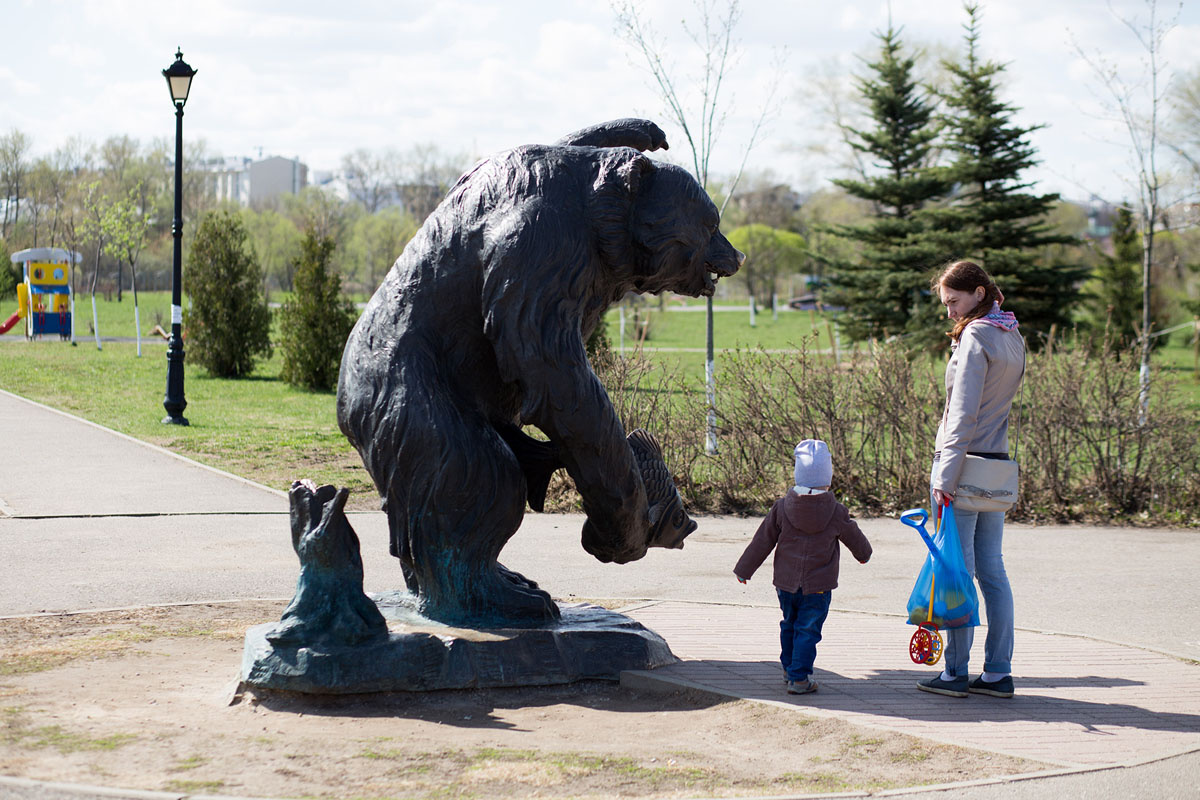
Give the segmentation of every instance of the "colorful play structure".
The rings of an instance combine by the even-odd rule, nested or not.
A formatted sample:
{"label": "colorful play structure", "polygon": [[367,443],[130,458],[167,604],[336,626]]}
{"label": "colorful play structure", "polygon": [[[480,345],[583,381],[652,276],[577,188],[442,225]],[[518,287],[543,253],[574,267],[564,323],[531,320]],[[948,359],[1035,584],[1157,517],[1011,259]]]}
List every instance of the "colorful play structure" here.
{"label": "colorful play structure", "polygon": [[70,264],[82,261],[80,253],[59,248],[40,247],[22,250],[9,256],[13,264],[22,264],[22,280],[17,286],[18,310],[0,324],[0,335],[6,332],[24,318],[26,339],[57,333],[60,339],[74,341],[73,314],[73,296],[70,283]]}

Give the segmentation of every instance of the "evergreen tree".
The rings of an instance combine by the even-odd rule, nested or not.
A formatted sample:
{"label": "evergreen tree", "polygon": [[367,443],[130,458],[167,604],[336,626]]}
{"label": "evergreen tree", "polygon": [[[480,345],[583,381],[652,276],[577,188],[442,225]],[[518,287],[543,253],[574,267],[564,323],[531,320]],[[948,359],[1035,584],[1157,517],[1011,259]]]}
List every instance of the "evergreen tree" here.
{"label": "evergreen tree", "polygon": [[850,337],[860,339],[929,328],[934,310],[923,298],[928,295],[930,272],[950,254],[931,234],[927,208],[947,194],[950,186],[939,172],[931,167],[937,134],[933,108],[913,77],[914,57],[903,55],[898,31],[891,27],[879,36],[881,44],[879,58],[868,65],[874,74],[859,81],[859,88],[868,105],[874,126],[871,130],[848,129],[848,144],[867,157],[879,171],[860,180],[837,180],[833,182],[852,196],[872,202],[876,214],[865,224],[834,226],[828,232],[856,242],[858,254],[854,260],[829,260],[831,290],[824,299],[847,308],[839,323]]}
{"label": "evergreen tree", "polygon": [[1101,329],[1108,327],[1115,343],[1122,347],[1130,345],[1135,339],[1141,318],[1141,269],[1142,247],[1140,233],[1129,209],[1123,207],[1118,209],[1113,225],[1111,236],[1113,247],[1113,255],[1103,254],[1101,263],[1093,271],[1092,278],[1085,287],[1084,303],[1095,326]]}
{"label": "evergreen tree", "polygon": [[245,230],[240,217],[228,211],[208,212],[202,219],[189,251],[185,272],[185,283],[192,303],[186,321],[189,354],[215,377],[241,377],[253,372],[256,356],[270,356],[270,310],[262,290],[262,272],[247,246]]}
{"label": "evergreen tree", "polygon": [[15,296],[17,284],[23,279],[19,266],[10,262],[10,253],[4,238],[0,238],[0,299]]}
{"label": "evergreen tree", "polygon": [[301,245],[301,254],[293,279],[293,296],[282,304],[280,325],[282,360],[281,378],[290,384],[313,390],[331,391],[337,383],[341,357],[347,339],[356,319],[354,305],[341,294],[341,277],[328,265],[335,246],[332,237],[319,235],[310,228],[306,233]]}
{"label": "evergreen tree", "polygon": [[952,75],[952,86],[943,98],[948,110],[944,117],[946,149],[955,157],[947,171],[959,190],[954,203],[938,212],[939,228],[956,256],[979,260],[1005,294],[1005,309],[1016,313],[1027,333],[1048,334],[1052,324],[1067,325],[1078,294],[1077,284],[1087,274],[1083,266],[1039,262],[1037,250],[1047,245],[1073,243],[1073,238],[1054,233],[1045,219],[1060,196],[1031,194],[1032,183],[1021,181],[1021,173],[1039,162],[1028,135],[1044,126],[1019,127],[1011,120],[1017,109],[999,100],[997,80],[1006,67],[995,62],[981,61],[978,52],[980,15],[978,4],[969,3],[964,6],[968,16],[965,61],[960,64],[943,62]]}

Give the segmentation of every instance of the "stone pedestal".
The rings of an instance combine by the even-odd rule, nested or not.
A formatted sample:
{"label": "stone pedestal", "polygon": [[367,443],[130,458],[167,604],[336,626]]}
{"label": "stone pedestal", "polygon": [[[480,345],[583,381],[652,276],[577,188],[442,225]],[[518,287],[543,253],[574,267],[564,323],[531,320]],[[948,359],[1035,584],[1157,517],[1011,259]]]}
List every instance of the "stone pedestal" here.
{"label": "stone pedestal", "polygon": [[544,627],[481,630],[449,627],[427,620],[412,611],[404,595],[394,594],[373,598],[388,622],[388,635],[355,646],[331,647],[325,652],[302,646],[276,646],[265,638],[275,623],[254,626],[246,634],[241,677],[243,687],[320,694],[339,694],[560,684],[585,679],[619,679],[621,671],[651,669],[678,661],[664,640],[654,632],[618,613],[588,604],[561,605],[561,621]]}

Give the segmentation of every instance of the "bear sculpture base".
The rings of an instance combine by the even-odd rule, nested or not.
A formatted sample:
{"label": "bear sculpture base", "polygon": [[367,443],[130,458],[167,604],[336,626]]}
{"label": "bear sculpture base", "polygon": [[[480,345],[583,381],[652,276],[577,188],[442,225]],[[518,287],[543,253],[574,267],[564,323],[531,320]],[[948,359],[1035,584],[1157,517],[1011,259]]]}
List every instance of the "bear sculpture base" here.
{"label": "bear sculpture base", "polygon": [[411,610],[412,597],[400,592],[372,597],[388,622],[389,635],[355,644],[318,647],[274,643],[266,637],[275,624],[257,625],[246,633],[240,688],[332,695],[385,692],[550,685],[589,679],[619,679],[621,671],[651,669],[678,661],[664,640],[651,630],[619,613],[588,604],[561,605],[561,620],[539,628],[470,629],[449,627],[423,618]]}

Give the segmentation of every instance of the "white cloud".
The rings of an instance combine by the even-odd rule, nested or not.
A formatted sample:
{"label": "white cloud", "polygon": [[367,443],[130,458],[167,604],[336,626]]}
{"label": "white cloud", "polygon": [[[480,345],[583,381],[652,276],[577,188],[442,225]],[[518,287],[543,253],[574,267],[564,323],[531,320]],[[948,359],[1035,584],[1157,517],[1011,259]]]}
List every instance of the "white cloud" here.
{"label": "white cloud", "polygon": [[[340,0],[195,0],[190,4],[166,5],[148,0],[8,1],[6,24],[41,35],[15,38],[0,55],[0,128],[17,127],[29,134],[38,153],[47,153],[77,133],[96,141],[123,133],[145,142],[172,134],[174,121],[161,74],[179,45],[198,73],[187,108],[184,133],[229,156],[264,152],[300,156],[314,168],[330,168],[355,147],[379,149],[433,141],[446,151],[488,152],[524,142],[551,140],[575,128],[613,117],[642,113],[667,127],[675,159],[688,160],[681,134],[667,117],[648,76],[616,35],[610,6],[585,0],[485,2],[477,0]],[[1051,124],[1035,138],[1050,171],[1111,181],[1113,145],[1096,144],[1111,129],[1087,115],[1096,108],[1091,69],[1072,51],[1069,37],[1114,59],[1124,70],[1136,69],[1140,55],[1132,35],[1101,5],[1073,0],[993,0],[984,5],[981,48],[985,57],[1008,63],[1004,98],[1021,109],[1022,124]],[[780,115],[749,163],[809,183],[829,178],[829,164],[802,156],[807,145],[827,138],[810,99],[800,99],[794,87],[811,82],[816,68],[862,71],[854,54],[876,52],[874,33],[886,27],[889,4],[883,0],[848,0],[838,4],[801,0],[787,3],[745,3],[737,35],[741,53],[723,89],[728,120],[713,161],[718,173],[735,170],[770,77],[771,52],[785,44],[791,54]],[[962,48],[962,0],[890,0],[892,17],[907,45],[953,54]],[[699,23],[692,0],[643,0],[636,7],[670,48],[666,55],[688,103],[696,103],[691,81],[699,68],[680,20]],[[1191,1],[1164,48],[1174,69],[1195,69],[1200,52],[1200,5]],[[1142,0],[1116,0],[1120,14],[1144,13]]]}

